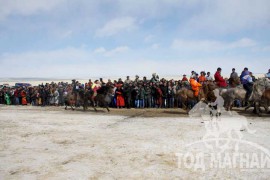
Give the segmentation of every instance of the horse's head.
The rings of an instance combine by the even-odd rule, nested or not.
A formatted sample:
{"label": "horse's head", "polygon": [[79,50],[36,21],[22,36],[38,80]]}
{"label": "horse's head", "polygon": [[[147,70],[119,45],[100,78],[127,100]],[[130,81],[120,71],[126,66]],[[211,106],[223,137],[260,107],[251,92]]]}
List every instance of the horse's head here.
{"label": "horse's head", "polygon": [[81,98],[85,96],[85,90],[81,89],[78,91],[78,93]]}
{"label": "horse's head", "polygon": [[212,91],[216,89],[217,88],[218,88],[216,84],[214,82],[210,81],[207,83],[208,89],[210,91]]}
{"label": "horse's head", "polygon": [[250,96],[249,100],[252,101],[260,101],[262,96],[265,91],[265,90],[270,88],[270,82],[269,80],[265,78],[260,78],[262,79],[258,79],[255,83],[254,82],[252,94]]}
{"label": "horse's head", "polygon": [[114,87],[112,86],[108,86],[107,89],[107,94],[113,94],[114,92]]}

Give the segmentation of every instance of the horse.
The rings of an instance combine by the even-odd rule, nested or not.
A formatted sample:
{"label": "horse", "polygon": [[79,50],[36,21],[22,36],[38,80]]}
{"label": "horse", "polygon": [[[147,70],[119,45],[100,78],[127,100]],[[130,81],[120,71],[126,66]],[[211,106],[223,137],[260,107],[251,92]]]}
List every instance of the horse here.
{"label": "horse", "polygon": [[94,91],[90,90],[87,91],[84,98],[84,104],[86,104],[86,107],[87,109],[88,101],[90,101],[90,106],[92,106],[97,113],[96,105],[100,106],[98,107],[103,107],[107,109],[108,112],[110,112],[109,105],[111,102],[111,96],[113,93],[113,87],[109,86],[101,86],[101,88],[97,90],[97,94],[94,100],[92,98],[94,94]]}
{"label": "horse", "polygon": [[217,98],[215,94],[214,90],[217,89],[217,85],[214,82],[210,81],[208,82],[206,82],[203,86],[204,93],[205,95],[205,100],[203,101],[208,102],[214,102],[216,99]]}
{"label": "horse", "polygon": [[252,102],[249,106],[245,108],[245,110],[249,109],[253,104],[254,106],[254,111],[259,117],[260,115],[261,117],[260,106],[263,106],[268,113],[269,102],[270,96],[269,92],[270,86],[270,80],[267,78],[260,78],[262,79],[258,79],[253,85],[253,89],[249,99],[250,102]]}
{"label": "horse", "polygon": [[264,107],[267,114],[268,112],[269,114],[270,99],[270,89],[266,89],[263,94],[261,100],[260,105]]}
{"label": "horse", "polygon": [[241,78],[229,78],[228,81],[229,81],[229,85],[232,87],[236,87],[241,84],[240,79]]}
{"label": "horse", "polygon": [[212,82],[206,82],[206,83],[201,86],[203,87],[200,87],[198,96],[197,98],[194,94],[194,91],[185,87],[182,88],[176,92],[176,97],[180,97],[182,101],[182,106],[185,108],[183,109],[187,109],[187,104],[189,100],[197,101],[197,102],[202,100],[207,102],[209,101],[213,101],[214,95],[213,90],[216,89],[216,85]]}
{"label": "horse", "polygon": [[188,109],[188,105],[187,107],[188,101],[197,101],[201,99],[200,97],[203,96],[203,92],[202,88],[200,88],[198,97],[195,97],[194,92],[193,90],[187,88],[187,87],[183,87],[176,92],[176,96],[177,98],[179,97],[181,98],[182,106],[184,109]]}
{"label": "horse", "polygon": [[245,99],[246,94],[246,90],[241,86],[236,86],[238,87],[234,87],[223,89],[225,88],[221,89],[220,90],[220,95],[223,97],[224,101],[224,105],[227,111],[230,110],[232,110],[233,103],[235,99],[240,99],[238,100],[244,101]]}
{"label": "horse", "polygon": [[67,92],[66,96],[64,101],[66,106],[65,105],[65,110],[67,110],[67,107],[70,106],[73,111],[77,104],[78,101],[82,106],[83,104],[83,109],[86,110],[86,105],[84,100],[85,98],[85,91],[83,90],[78,91],[80,92],[73,92],[72,89],[68,89]]}

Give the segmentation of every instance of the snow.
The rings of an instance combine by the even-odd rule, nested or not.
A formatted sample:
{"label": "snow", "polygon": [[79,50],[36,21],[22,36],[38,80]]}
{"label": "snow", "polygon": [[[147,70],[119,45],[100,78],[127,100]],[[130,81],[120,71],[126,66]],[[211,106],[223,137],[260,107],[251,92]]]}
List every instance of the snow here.
{"label": "snow", "polygon": [[[192,169],[184,168],[179,168],[176,153],[185,151],[185,145],[202,139],[205,132],[204,123],[198,118],[180,117],[137,117],[110,115],[107,113],[84,113],[80,111],[70,111],[47,109],[36,107],[26,106],[28,107],[0,106],[0,126],[1,130],[0,139],[0,179],[176,179],[216,179],[220,178],[225,179],[233,179],[238,178],[243,179],[266,178],[270,176],[270,171],[255,170],[253,171],[241,171],[238,169],[209,169],[206,171],[196,171]],[[261,118],[249,117],[248,120],[251,129],[256,129],[256,133],[252,135],[245,131],[243,132],[245,140],[255,142],[270,150],[270,118]],[[195,151],[207,151],[204,147],[200,146]]]}

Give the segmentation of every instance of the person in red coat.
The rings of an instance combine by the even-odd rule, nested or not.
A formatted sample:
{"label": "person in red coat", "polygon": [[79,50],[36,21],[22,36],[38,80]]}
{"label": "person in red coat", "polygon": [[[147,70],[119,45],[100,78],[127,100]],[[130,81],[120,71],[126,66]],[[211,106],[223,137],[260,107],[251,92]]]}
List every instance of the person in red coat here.
{"label": "person in red coat", "polygon": [[162,100],[163,94],[161,88],[158,86],[156,86],[157,96],[157,102],[156,102],[158,106],[158,108],[161,108],[162,106]]}
{"label": "person in red coat", "polygon": [[118,83],[117,88],[115,92],[116,96],[116,104],[117,108],[121,107],[120,108],[125,106],[125,102],[123,92],[123,90],[120,83],[119,85]]}
{"label": "person in red coat", "polygon": [[27,95],[24,89],[23,91],[22,89],[21,93],[22,101],[22,105],[27,105],[27,101],[26,97]]}
{"label": "person in red coat", "polygon": [[221,70],[223,70],[219,67],[217,70],[217,71],[214,76],[216,84],[218,85],[216,86],[223,87],[227,87],[227,84],[225,80],[221,75]]}
{"label": "person in red coat", "polygon": [[188,81],[188,80],[185,74],[184,73],[182,80],[183,81]]}

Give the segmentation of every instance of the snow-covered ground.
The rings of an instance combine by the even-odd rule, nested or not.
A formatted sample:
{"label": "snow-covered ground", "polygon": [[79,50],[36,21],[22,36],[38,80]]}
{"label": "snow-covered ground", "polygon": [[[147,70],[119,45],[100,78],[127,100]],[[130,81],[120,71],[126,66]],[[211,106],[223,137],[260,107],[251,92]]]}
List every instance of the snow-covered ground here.
{"label": "snow-covered ground", "polygon": [[[197,169],[197,170],[179,166],[179,160],[177,154],[186,151],[186,145],[193,142],[202,140],[206,130],[205,125],[200,118],[178,117],[146,117],[108,115],[108,113],[84,113],[80,111],[69,111],[48,109],[44,110],[43,108],[27,106],[28,107],[0,106],[0,179],[104,179],[220,179],[218,178],[226,179],[269,179],[270,175],[270,169],[252,169],[247,171],[243,171],[239,168]],[[265,148],[270,150],[270,118],[260,118],[250,117],[248,120],[249,128],[257,131],[255,134],[251,134],[246,131],[241,131],[244,140],[256,143]],[[202,145],[191,149],[191,151],[206,151],[208,150]],[[248,147],[243,149],[248,152]]]}

